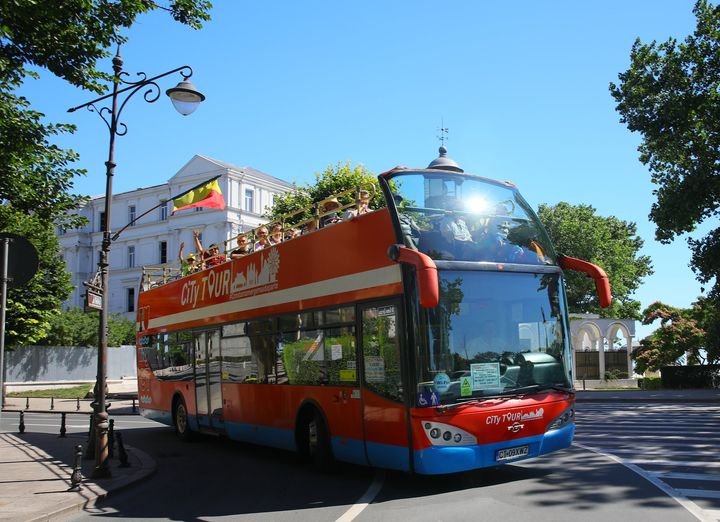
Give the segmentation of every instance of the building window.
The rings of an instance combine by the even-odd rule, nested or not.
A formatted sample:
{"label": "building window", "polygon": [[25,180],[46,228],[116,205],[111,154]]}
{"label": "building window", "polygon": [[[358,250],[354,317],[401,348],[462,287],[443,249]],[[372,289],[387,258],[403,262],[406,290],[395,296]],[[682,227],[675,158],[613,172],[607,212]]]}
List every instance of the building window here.
{"label": "building window", "polygon": [[128,225],[132,225],[136,217],[136,206],[134,205],[129,205],[128,208]]}
{"label": "building window", "polygon": [[127,288],[127,312],[134,312],[135,310],[135,289],[133,288]]}
{"label": "building window", "polygon": [[105,230],[105,213],[104,211],[99,213],[99,219],[98,223],[99,229],[101,232]]}
{"label": "building window", "polygon": [[59,227],[58,230],[58,235],[65,235],[66,233],[66,232],[65,228],[61,227]]}
{"label": "building window", "polygon": [[201,212],[203,209],[203,207],[195,207],[195,212]]}
{"label": "building window", "polygon": [[160,220],[163,221],[168,220],[168,202],[167,200],[163,200],[161,201],[160,212]]}
{"label": "building window", "polygon": [[159,246],[159,252],[160,264],[164,264],[167,263],[167,241],[160,241]]}
{"label": "building window", "polygon": [[248,212],[254,212],[254,190],[250,189],[245,189],[244,204],[244,210]]}
{"label": "building window", "polygon": [[128,246],[127,255],[128,253],[128,268],[131,268],[135,266],[135,246]]}

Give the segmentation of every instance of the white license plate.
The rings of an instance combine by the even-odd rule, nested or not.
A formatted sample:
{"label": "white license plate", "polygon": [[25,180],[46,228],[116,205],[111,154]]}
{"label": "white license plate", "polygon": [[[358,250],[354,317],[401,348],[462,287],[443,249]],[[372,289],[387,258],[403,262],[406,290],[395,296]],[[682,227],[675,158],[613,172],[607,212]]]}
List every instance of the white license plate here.
{"label": "white license plate", "polygon": [[524,457],[529,455],[529,444],[521,446],[503,449],[496,451],[496,461],[501,461],[515,459],[520,457]]}

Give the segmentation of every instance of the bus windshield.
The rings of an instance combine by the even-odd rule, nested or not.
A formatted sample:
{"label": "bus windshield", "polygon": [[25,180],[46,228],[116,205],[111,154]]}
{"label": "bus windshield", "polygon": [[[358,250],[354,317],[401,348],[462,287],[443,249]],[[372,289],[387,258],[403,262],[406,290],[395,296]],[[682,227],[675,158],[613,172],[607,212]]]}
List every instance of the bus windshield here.
{"label": "bus windshield", "polygon": [[420,320],[419,351],[416,356],[418,405],[448,404],[497,395],[513,395],[513,390],[570,385],[566,364],[570,357],[564,321],[564,301],[559,274],[546,274],[475,271],[440,271],[440,303],[436,308],[422,310]]}
{"label": "bus windshield", "polygon": [[421,171],[397,174],[393,179],[396,190],[395,199],[405,246],[418,250],[437,260],[482,261],[543,265],[556,263],[555,256],[548,239],[534,212],[514,188],[508,185],[482,178],[443,171],[431,172]]}

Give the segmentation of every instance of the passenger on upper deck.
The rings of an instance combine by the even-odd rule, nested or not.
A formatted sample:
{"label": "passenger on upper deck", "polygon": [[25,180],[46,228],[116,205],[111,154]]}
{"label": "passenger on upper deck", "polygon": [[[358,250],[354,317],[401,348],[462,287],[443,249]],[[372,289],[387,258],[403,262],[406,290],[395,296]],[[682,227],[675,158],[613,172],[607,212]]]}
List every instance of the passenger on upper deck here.
{"label": "passenger on upper deck", "polygon": [[254,251],[262,250],[267,247],[272,246],[268,238],[268,232],[267,227],[263,226],[258,228],[256,233],[258,238],[254,245]]}
{"label": "passenger on upper deck", "polygon": [[285,241],[287,241],[296,237],[299,237],[301,234],[301,230],[296,228],[292,228],[290,229],[285,231]]}
{"label": "passenger on upper deck", "polygon": [[337,223],[341,221],[336,212],[333,212],[332,211],[342,207],[338,200],[334,197],[322,201],[320,207],[322,213],[327,213],[331,212],[333,213],[328,214],[322,217],[320,223],[320,228],[331,225]]}
{"label": "passenger on upper deck", "polygon": [[183,252],[185,244],[184,241],[181,241],[179,250],[178,255],[178,259],[181,265],[181,276],[184,277],[189,274],[197,271],[201,268],[197,262],[196,255],[191,253],[185,258],[183,258]]}
{"label": "passenger on upper deck", "polygon": [[204,265],[207,267],[216,266],[225,262],[225,255],[220,254],[218,244],[213,244],[206,250],[204,250],[199,238],[199,231],[194,229],[193,234],[197,249],[201,253]]}
{"label": "passenger on upper deck", "polygon": [[272,231],[269,237],[270,244],[273,245],[281,243],[283,239],[283,230],[281,224],[277,223],[272,227]]}
{"label": "passenger on upper deck", "polygon": [[420,237],[420,229],[413,219],[401,207],[403,197],[399,194],[393,194],[393,198],[398,212],[398,217],[402,234],[403,234],[403,241],[406,247],[417,250]]}
{"label": "passenger on upper deck", "polygon": [[370,197],[370,193],[366,190],[361,190],[359,196],[360,196],[360,200],[357,208],[349,208],[343,215],[343,219],[350,219],[357,216],[371,212],[373,210],[369,207]]}
{"label": "passenger on upper deck", "polygon": [[239,234],[237,237],[237,248],[233,250],[230,254],[230,259],[237,259],[251,253],[247,237],[243,234]]}

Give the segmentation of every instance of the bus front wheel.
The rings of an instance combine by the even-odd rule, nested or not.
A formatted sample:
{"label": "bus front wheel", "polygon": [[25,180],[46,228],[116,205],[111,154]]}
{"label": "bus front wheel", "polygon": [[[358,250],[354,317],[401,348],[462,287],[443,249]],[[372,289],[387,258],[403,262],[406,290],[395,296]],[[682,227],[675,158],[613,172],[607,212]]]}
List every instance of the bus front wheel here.
{"label": "bus front wheel", "polygon": [[186,442],[193,440],[193,433],[190,429],[189,424],[189,420],[187,408],[184,400],[180,397],[175,400],[173,410],[173,419],[175,432],[179,439]]}
{"label": "bus front wheel", "polygon": [[335,462],[332,451],[329,431],[325,422],[321,414],[316,410],[306,416],[301,428],[300,434],[302,443],[301,451],[307,459],[312,463],[314,467],[320,471],[325,472],[331,471],[334,467]]}

